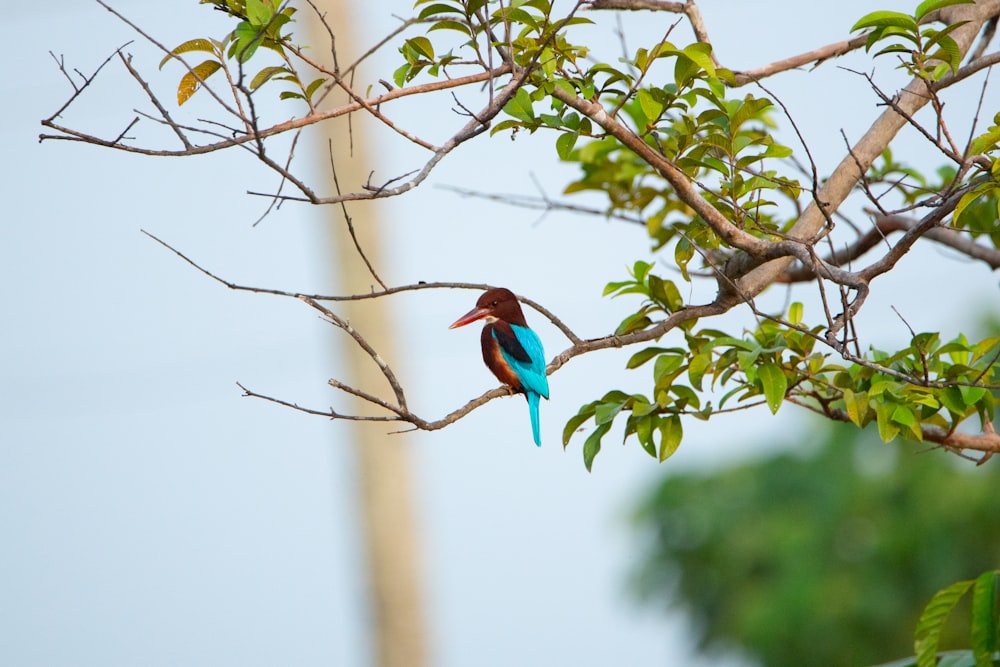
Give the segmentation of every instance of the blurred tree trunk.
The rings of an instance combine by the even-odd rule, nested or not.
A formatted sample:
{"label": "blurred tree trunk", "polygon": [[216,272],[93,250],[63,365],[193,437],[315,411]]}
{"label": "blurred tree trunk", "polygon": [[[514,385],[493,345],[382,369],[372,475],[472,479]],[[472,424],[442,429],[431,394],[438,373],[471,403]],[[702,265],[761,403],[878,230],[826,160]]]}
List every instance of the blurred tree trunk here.
{"label": "blurred tree trunk", "polygon": [[[374,663],[382,667],[421,667],[426,664],[425,632],[419,579],[420,558],[414,521],[409,458],[405,435],[387,435],[385,426],[357,424],[351,429],[356,451],[361,528],[363,532],[371,613]],[[343,188],[357,189],[359,175],[366,175],[374,164],[364,150],[373,143],[358,136],[370,126],[359,117],[349,126],[347,118],[325,125],[324,145],[314,147],[319,156],[318,168],[330,174],[331,158]],[[327,206],[331,245],[327,249],[335,271],[336,293],[364,293],[376,283],[356,250],[339,206]],[[381,352],[391,359],[393,327],[382,300],[352,309],[349,304],[336,307]],[[351,3],[333,0],[317,0],[316,5],[335,33],[338,58],[342,68],[351,62],[357,52],[355,38],[359,31],[350,10]],[[378,204],[361,202],[348,210],[356,218],[357,240],[376,269],[380,266]],[[348,367],[337,373],[354,386],[384,389],[385,379],[367,356],[353,353],[339,357]],[[328,44],[328,31],[309,7],[303,7],[297,17],[310,23],[310,44]],[[331,95],[326,104],[342,103],[344,96]],[[332,156],[328,154],[328,140],[332,147]],[[358,409],[370,411],[367,405]]]}

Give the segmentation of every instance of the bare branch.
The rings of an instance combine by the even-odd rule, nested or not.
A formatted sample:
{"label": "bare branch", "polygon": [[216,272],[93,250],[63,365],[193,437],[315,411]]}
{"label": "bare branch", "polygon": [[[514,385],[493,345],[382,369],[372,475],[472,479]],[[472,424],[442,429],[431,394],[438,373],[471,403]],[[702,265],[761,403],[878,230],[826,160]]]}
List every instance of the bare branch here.
{"label": "bare branch", "polygon": [[734,72],[736,80],[734,86],[739,87],[779,73],[811,64],[817,66],[828,59],[844,55],[865,45],[867,38],[866,33],[850,39],[830,44],[811,51],[800,54],[759,67],[752,70]]}
{"label": "bare branch", "polygon": [[[351,238],[357,252],[371,275],[382,288],[386,289],[386,285],[375,270],[367,255],[364,251],[357,236],[352,219],[347,210],[346,202],[341,202],[341,209]],[[328,139],[328,150],[330,157],[330,163],[331,171],[337,193],[341,195],[341,190],[334,159],[333,144],[332,139]]]}
{"label": "bare branch", "polygon": [[[810,239],[827,223],[829,212],[837,209],[852,191],[872,163],[907,122],[895,109],[887,109],[875,122],[841,162],[821,188],[818,199],[809,205],[789,232],[793,238]],[[740,293],[755,295],[774,282],[787,268],[791,260],[788,256],[762,266],[752,251],[732,258],[729,265],[730,275],[739,276]],[[968,22],[951,33],[962,53],[967,52],[981,25],[990,17],[1000,12],[1000,0],[985,0],[974,5],[957,5],[943,9],[949,23]],[[910,117],[928,102],[923,80],[918,78],[909,83],[900,96],[899,109]]]}
{"label": "bare branch", "polygon": [[338,419],[352,421],[378,421],[382,422],[391,421],[399,421],[402,419],[398,416],[367,416],[344,414],[336,412],[333,408],[326,410],[313,409],[301,406],[296,403],[261,394],[249,389],[240,383],[236,383],[239,388],[243,391],[243,396],[258,398],[271,402],[308,414],[327,417],[331,419]]}
{"label": "bare branch", "polygon": [[[338,295],[311,294],[275,289],[241,285],[224,279],[198,264],[183,253],[146,230],[140,230],[147,236],[177,256],[186,263],[206,276],[232,290],[279,296],[303,300],[338,302],[370,300],[405,292],[432,289],[456,289],[484,291],[495,286],[481,283],[453,282],[425,282],[389,288],[364,294]],[[517,295],[518,300],[532,308],[544,316],[572,342],[577,343],[583,340],[550,311],[533,300],[521,295]]]}
{"label": "bare branch", "polygon": [[[65,68],[63,60],[60,56],[57,60],[50,50],[50,54],[57,63],[60,70],[70,83],[74,90],[74,92],[66,102],[50,116],[41,122],[44,127],[62,114],[90,85],[107,64],[117,55],[132,42],[130,41],[117,49],[106,58],[95,70],[89,77],[83,75],[76,70],[83,80],[82,85],[77,85]],[[44,135],[40,135],[39,139],[49,138]]]}
{"label": "bare branch", "polygon": [[685,13],[687,2],[670,2],[662,0],[593,0],[589,3],[589,8],[596,10],[617,10],[638,11],[643,10],[662,11],[674,13]]}
{"label": "bare branch", "polygon": [[[875,226],[850,245],[833,253],[821,261],[834,266],[843,266],[863,256],[892,233],[910,231],[917,227],[922,221],[897,214],[889,214],[876,217]],[[969,235],[947,227],[932,227],[923,233],[923,237],[953,249],[971,258],[984,263],[994,270],[1000,269],[1000,250],[978,243]],[[799,265],[791,267],[776,280],[780,283],[788,283],[810,281],[817,275],[812,267]]]}
{"label": "bare branch", "polygon": [[[45,126],[64,134],[61,135],[41,135],[39,139],[66,140],[76,140],[144,155],[159,156],[181,156],[205,154],[268,138],[317,124],[330,119],[353,113],[364,108],[362,104],[353,101],[341,106],[279,123],[251,134],[244,134],[213,143],[182,150],[164,150],[125,145],[114,145],[106,140],[52,122],[69,103],[65,105],[55,114],[41,123]],[[401,98],[485,82],[489,79],[510,74],[510,69],[504,65],[495,70],[439,81],[391,90],[376,97],[368,98],[364,102],[373,107]]]}

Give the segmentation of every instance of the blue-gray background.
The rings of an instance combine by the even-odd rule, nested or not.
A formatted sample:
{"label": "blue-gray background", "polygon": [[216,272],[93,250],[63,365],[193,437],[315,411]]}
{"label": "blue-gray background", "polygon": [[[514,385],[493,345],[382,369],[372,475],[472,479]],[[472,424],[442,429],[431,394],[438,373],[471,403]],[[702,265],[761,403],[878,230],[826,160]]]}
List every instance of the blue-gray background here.
{"label": "blue-gray background", "polygon": [[[0,52],[0,138],[5,208],[0,233],[0,663],[7,665],[364,665],[370,657],[350,427],[242,397],[234,383],[320,408],[337,400],[325,380],[338,372],[337,333],[295,300],[230,292],[195,272],[138,231],[146,228],[237,283],[326,292],[331,282],[324,213],[295,204],[251,228],[264,204],[244,191],[273,189],[276,180],[240,151],[192,159],[153,159],[76,144],[36,141],[40,122],[66,100],[69,88],[47,51],[86,73],[135,34],[93,2],[62,0],[8,6]],[[646,373],[622,371],[625,354],[603,353],[576,360],[551,378],[552,400],[543,405],[543,448],[531,446],[523,400],[497,400],[443,431],[410,436],[432,665],[697,664],[682,616],[636,606],[627,591],[628,573],[640,558],[642,543],[629,529],[628,510],[642,490],[670,470],[725,463],[762,451],[803,420],[787,406],[773,419],[762,413],[688,424],[686,442],[672,461],[659,467],[636,446],[607,446],[589,475],[580,461],[579,440],[564,453],[558,442],[564,420],[612,385],[641,389]],[[535,193],[532,174],[554,195],[574,172],[555,163],[550,137],[517,139],[478,139],[445,161],[423,188],[380,209],[392,224],[383,276],[397,284],[419,280],[464,280],[506,285],[547,305],[583,336],[604,335],[633,304],[600,299],[603,283],[624,277],[626,264],[647,256],[643,230],[605,221],[529,212],[456,197],[438,184],[498,192]],[[398,297],[390,305],[403,339],[393,363],[408,385],[414,409],[434,419],[495,384],[479,363],[475,332],[445,328],[474,302],[474,293],[454,291]],[[872,8],[865,2],[756,4],[705,1],[703,12],[723,64],[744,70],[845,37],[853,21]],[[996,278],[979,268],[963,272],[964,292],[943,291],[950,273],[921,270],[949,253],[919,250],[866,306],[868,343],[886,343],[908,335],[888,306],[896,305],[915,329],[955,334],[986,294],[996,298]],[[827,63],[822,78],[794,72],[769,84],[790,107],[825,172],[844,154],[839,130],[855,140],[877,112],[875,98],[861,78]],[[147,103],[116,62],[66,123],[115,134]],[[114,5],[169,46],[221,26],[206,7],[121,0]],[[409,3],[358,3],[365,45],[385,33]],[[176,82],[177,70],[156,71],[159,53],[137,42],[135,63],[163,92]],[[672,16],[627,17],[631,48],[661,35]],[[398,153],[387,138],[379,147],[379,173],[394,175],[417,166],[409,147]],[[482,239],[500,229],[517,242],[517,263],[483,250]],[[567,345],[556,330],[529,312],[551,355]],[[456,123],[447,99],[437,105],[439,139]],[[371,76],[384,78],[400,61],[388,48]],[[613,53],[618,47],[611,29],[593,36]],[[951,105],[968,109],[977,93],[968,87]],[[872,69],[862,54],[844,61],[857,69]],[[915,151],[917,164],[938,164],[939,158]],[[894,82],[890,62],[880,62],[877,73]],[[884,2],[878,8],[911,9],[909,2]],[[371,208],[352,210],[361,225]],[[991,94],[986,119],[998,105]]]}

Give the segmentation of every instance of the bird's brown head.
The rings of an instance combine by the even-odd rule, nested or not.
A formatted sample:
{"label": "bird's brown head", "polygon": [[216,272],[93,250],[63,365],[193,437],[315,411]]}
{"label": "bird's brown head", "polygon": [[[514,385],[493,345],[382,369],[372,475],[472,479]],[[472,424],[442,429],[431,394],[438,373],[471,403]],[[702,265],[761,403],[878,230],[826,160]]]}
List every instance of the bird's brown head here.
{"label": "bird's brown head", "polygon": [[482,294],[477,301],[475,308],[451,324],[449,328],[457,328],[485,318],[489,321],[496,320],[501,320],[514,325],[527,326],[521,307],[515,295],[509,290],[505,288],[491,288]]}

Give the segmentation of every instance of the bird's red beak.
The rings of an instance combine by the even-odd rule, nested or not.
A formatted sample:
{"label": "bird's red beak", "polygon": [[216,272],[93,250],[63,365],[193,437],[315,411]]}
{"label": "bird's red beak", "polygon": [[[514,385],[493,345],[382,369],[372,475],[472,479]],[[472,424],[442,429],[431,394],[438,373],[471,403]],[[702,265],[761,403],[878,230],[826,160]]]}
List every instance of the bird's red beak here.
{"label": "bird's red beak", "polygon": [[475,308],[461,317],[449,326],[449,329],[452,329],[467,325],[483,318],[490,314],[490,310],[485,308]]}

